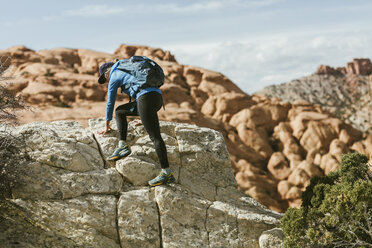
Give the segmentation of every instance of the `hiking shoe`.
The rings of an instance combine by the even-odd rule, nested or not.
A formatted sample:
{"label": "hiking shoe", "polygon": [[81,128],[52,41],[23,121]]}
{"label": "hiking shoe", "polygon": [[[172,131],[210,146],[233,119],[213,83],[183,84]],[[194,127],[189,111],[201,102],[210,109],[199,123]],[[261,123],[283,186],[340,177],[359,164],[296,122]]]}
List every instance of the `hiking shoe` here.
{"label": "hiking shoe", "polygon": [[127,146],[123,146],[125,147],[118,147],[113,154],[106,158],[107,161],[115,161],[125,157],[129,155],[131,152],[130,148]]}
{"label": "hiking shoe", "polygon": [[151,186],[156,186],[175,182],[175,179],[172,173],[168,174],[160,173],[158,176],[153,179],[147,182]]}

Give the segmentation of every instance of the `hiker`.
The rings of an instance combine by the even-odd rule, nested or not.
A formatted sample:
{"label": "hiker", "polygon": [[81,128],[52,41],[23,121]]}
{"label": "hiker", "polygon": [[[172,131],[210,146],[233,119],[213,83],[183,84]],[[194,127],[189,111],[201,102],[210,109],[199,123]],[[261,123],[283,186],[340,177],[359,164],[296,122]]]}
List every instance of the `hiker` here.
{"label": "hiker", "polygon": [[[122,91],[129,96],[130,102],[119,106],[115,110],[115,117],[118,130],[119,142],[118,147],[111,156],[107,157],[107,161],[114,161],[126,157],[131,153],[131,149],[126,143],[128,123],[126,117],[129,116],[139,116],[144,127],[153,143],[162,168],[160,173],[157,177],[147,182],[151,186],[155,186],[174,182],[175,179],[170,170],[168,160],[166,146],[161,136],[157,111],[163,106],[162,93],[159,87],[153,87],[149,82],[144,86],[140,84],[148,80],[150,74],[149,68],[142,70],[149,74],[141,77],[141,71],[137,71],[139,66],[133,64],[139,61],[142,66],[152,67],[156,64],[157,70],[161,73],[160,80],[162,85],[164,81],[164,75],[162,69],[153,61],[143,56],[134,56],[129,59],[125,59],[115,62],[108,62],[101,65],[99,69],[99,77],[98,82],[101,84],[108,82],[108,90],[106,110],[106,126],[104,131],[98,133],[104,135],[111,130],[110,125],[112,118],[118,88],[121,87]],[[132,97],[135,101],[131,101]]]}

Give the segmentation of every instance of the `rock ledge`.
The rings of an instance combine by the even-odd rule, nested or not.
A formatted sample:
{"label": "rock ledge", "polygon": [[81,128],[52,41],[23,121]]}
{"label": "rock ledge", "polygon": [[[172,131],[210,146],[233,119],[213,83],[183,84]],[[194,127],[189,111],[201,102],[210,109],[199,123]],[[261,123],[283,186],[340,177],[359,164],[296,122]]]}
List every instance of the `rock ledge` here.
{"label": "rock ledge", "polygon": [[177,179],[175,184],[151,188],[146,185],[147,180],[155,176],[160,169],[154,148],[142,126],[136,127],[129,125],[129,135],[128,139],[133,151],[130,156],[110,165],[102,159],[112,152],[117,143],[115,127],[113,132],[104,137],[95,134],[104,127],[104,119],[91,119],[89,128],[85,129],[76,122],[70,121],[59,121],[48,123],[33,123],[13,128],[13,133],[17,136],[23,136],[30,151],[31,160],[27,165],[27,175],[20,175],[21,185],[12,191],[12,198],[0,201],[0,243],[8,247],[20,246],[25,247],[171,247],[259,247],[259,240],[261,233],[278,226],[281,215],[268,209],[236,189],[237,185],[231,168],[229,156],[223,137],[219,132],[193,125],[161,122],[162,135],[167,145],[171,167]]}

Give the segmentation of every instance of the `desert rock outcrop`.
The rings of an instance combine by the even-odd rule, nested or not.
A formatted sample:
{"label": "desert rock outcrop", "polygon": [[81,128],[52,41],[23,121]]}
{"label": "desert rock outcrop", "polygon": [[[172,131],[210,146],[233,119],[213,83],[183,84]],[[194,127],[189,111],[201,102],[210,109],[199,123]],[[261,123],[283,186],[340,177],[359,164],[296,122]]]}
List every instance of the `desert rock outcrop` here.
{"label": "desert rock outcrop", "polygon": [[[147,55],[162,66],[166,76],[166,81],[162,87],[165,109],[158,112],[160,119],[180,123],[190,123],[220,131],[226,143],[238,188],[272,210],[283,212],[290,206],[299,206],[301,194],[312,176],[326,174],[338,168],[340,156],[343,152],[360,152],[370,156],[372,152],[371,136],[336,118],[320,105],[327,99],[329,106],[336,106],[339,99],[343,99],[344,103],[352,103],[354,98],[350,98],[344,87],[353,87],[355,94],[366,92],[368,83],[364,79],[364,75],[313,75],[301,81],[291,83],[290,91],[279,88],[278,93],[290,102],[283,102],[278,99],[255,95],[250,96],[241,91],[234,83],[221,73],[178,63],[170,53],[152,48],[122,45],[112,54],[80,49],[54,49],[42,51],[36,51],[23,47],[14,47],[0,52],[0,54],[12,56],[12,67],[7,71],[7,75],[15,77],[8,84],[9,91],[22,94],[34,107],[34,111],[22,113],[21,123],[39,120],[46,121],[72,119],[80,121],[84,126],[88,126],[87,119],[101,117],[105,111],[106,86],[97,84],[97,71],[100,63],[133,55]],[[141,185],[149,175],[136,175],[135,171],[119,166],[118,170],[130,177],[136,185]],[[204,181],[206,190],[202,195],[211,200],[216,194],[210,184]],[[126,96],[118,94],[117,105],[127,102]],[[174,139],[167,137],[168,150],[174,149]],[[144,157],[152,154],[142,148],[134,147]],[[306,101],[301,97],[297,97],[302,88],[306,89]],[[197,163],[190,157],[187,161],[197,168]],[[317,97],[319,97],[319,104],[312,104]],[[172,161],[176,162],[180,158],[172,157]],[[359,79],[351,82],[348,78]],[[126,162],[136,164],[136,160]],[[189,168],[184,175],[193,170]]]}
{"label": "desert rock outcrop", "polygon": [[27,124],[12,129],[13,135],[24,138],[30,157],[26,174],[19,175],[20,185],[12,190],[12,197],[0,201],[0,243],[6,247],[18,244],[27,247],[210,247],[259,247],[259,239],[263,231],[269,230],[278,226],[281,215],[268,209],[236,189],[236,183],[230,164],[229,155],[222,135],[217,131],[192,125],[161,122],[162,134],[167,143],[171,167],[175,174],[177,183],[153,188],[144,185],[160,170],[152,143],[145,133],[143,126],[130,126],[131,135],[128,140],[134,151],[129,157],[110,165],[102,158],[110,153],[118,141],[116,137],[116,128],[107,136],[98,136],[97,131],[105,125],[104,119],[91,119],[89,128],[85,129],[76,122],[70,121],[42,122]]}

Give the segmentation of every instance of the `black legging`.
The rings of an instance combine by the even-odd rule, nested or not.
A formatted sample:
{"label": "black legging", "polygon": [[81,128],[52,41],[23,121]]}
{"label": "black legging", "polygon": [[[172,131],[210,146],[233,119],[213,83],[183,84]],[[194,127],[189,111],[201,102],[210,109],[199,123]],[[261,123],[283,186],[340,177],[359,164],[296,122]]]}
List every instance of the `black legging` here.
{"label": "black legging", "polygon": [[141,96],[135,101],[124,104],[117,107],[115,111],[116,117],[115,115],[118,130],[119,134],[119,140],[126,140],[127,136],[127,129],[128,125],[127,121],[126,116],[139,116],[150,138],[153,142],[160,162],[161,168],[168,168],[169,166],[166,147],[164,142],[160,134],[159,120],[158,119],[157,112],[161,107],[163,103],[162,99],[162,95],[157,92],[152,91]]}

